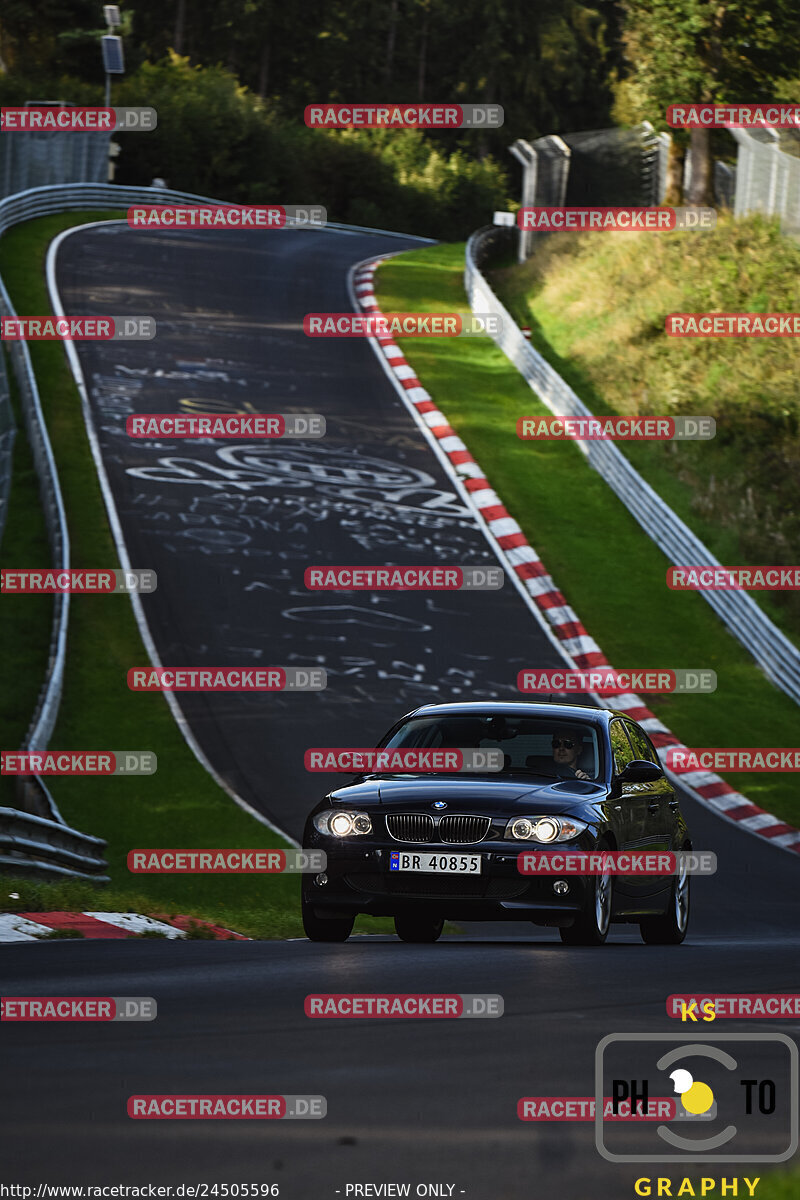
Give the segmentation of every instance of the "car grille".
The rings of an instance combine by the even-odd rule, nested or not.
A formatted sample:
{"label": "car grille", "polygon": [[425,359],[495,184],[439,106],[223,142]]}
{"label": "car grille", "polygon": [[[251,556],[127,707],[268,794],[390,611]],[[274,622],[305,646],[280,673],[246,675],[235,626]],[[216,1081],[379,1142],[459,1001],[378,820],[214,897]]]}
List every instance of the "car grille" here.
{"label": "car grille", "polygon": [[439,837],[442,842],[453,844],[462,844],[475,843],[483,840],[490,828],[491,822],[490,817],[463,815],[449,815],[441,818],[438,828]]}
{"label": "car grille", "polygon": [[449,876],[434,876],[390,873],[386,874],[366,873],[344,876],[344,882],[354,890],[380,895],[403,895],[423,898],[484,899],[511,899],[522,895],[530,885],[530,880],[506,879],[487,879],[483,877]]}
{"label": "car grille", "polygon": [[485,838],[491,826],[491,818],[484,816],[460,815],[449,815],[442,817],[436,826],[432,817],[426,814],[409,813],[386,815],[387,830],[393,839],[404,842],[427,843],[438,841],[447,844],[471,844],[479,842]]}
{"label": "car grille", "polygon": [[434,823],[432,817],[426,814],[410,813],[412,814],[393,814],[386,817],[387,828],[391,837],[398,841],[415,842],[429,842],[433,840]]}

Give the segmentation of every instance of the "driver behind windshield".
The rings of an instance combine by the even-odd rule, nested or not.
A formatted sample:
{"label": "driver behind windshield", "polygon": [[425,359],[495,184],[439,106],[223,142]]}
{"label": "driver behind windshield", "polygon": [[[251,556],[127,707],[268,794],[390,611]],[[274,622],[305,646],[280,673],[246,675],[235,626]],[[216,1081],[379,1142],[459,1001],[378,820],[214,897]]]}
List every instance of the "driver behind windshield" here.
{"label": "driver behind windshield", "polygon": [[582,733],[575,729],[561,729],[553,733],[551,743],[553,760],[558,774],[571,778],[589,780],[590,776],[584,771],[578,768],[577,764],[582,748]]}

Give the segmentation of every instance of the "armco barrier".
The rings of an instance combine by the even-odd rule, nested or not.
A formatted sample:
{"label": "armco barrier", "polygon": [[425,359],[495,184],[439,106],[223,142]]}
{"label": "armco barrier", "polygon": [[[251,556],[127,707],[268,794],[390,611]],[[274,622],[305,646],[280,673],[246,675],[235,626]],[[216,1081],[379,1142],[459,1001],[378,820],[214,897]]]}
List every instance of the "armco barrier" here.
{"label": "armco barrier", "polygon": [[[589,463],[616,493],[636,520],[674,565],[721,565],[708,549],[637,472],[613,442],[600,440],[578,443]],[[473,312],[498,314],[502,319],[502,332],[493,339],[523,376],[530,387],[554,414],[592,416],[591,411],[526,339],[481,272],[480,265],[492,239],[503,234],[491,227],[475,232],[467,243],[464,284]],[[700,593],[775,685],[800,704],[800,651],[765,614],[746,591],[704,591]]]}
{"label": "armco barrier", "polygon": [[[60,570],[69,568],[70,554],[69,539],[59,481],[26,341],[9,341],[8,350],[17,384],[24,423],[39,483],[39,491],[53,566]],[[23,743],[25,749],[45,749],[54,728],[60,699],[66,646],[69,594],[62,593],[53,596],[53,617],[47,670],[34,713]],[[4,284],[0,278],[0,314],[7,317],[16,315]]]}
{"label": "armco barrier", "polygon": [[107,864],[101,855],[106,843],[101,839],[76,831],[64,823],[10,808],[0,808],[0,871],[15,875],[54,878],[62,876],[74,876],[100,883],[109,883],[109,877],[104,874]]}
{"label": "armco barrier", "polygon": [[13,448],[16,432],[16,427],[10,399],[9,385],[4,356],[0,348],[0,542],[1,544],[7,516],[13,459]]}

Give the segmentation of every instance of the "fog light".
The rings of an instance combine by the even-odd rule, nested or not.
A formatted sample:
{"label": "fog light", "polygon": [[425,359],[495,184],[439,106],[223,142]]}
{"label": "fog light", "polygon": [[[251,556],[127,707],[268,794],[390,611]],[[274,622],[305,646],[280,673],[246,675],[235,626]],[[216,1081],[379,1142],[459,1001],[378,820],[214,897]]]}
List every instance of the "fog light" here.
{"label": "fog light", "polygon": [[554,892],[559,895],[566,895],[569,891],[569,885],[566,881],[559,880],[554,883]]}
{"label": "fog light", "polygon": [[321,887],[325,886],[328,881],[328,877],[326,873],[322,873],[314,876],[314,882],[316,886]]}

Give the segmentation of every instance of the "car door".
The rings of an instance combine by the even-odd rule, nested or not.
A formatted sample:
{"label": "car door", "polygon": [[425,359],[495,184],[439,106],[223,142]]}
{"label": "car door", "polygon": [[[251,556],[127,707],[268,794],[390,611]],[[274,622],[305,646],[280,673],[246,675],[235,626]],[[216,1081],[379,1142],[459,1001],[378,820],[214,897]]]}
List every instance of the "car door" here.
{"label": "car door", "polygon": [[[632,746],[626,727],[628,723],[617,717],[609,725],[609,735],[613,757],[613,772],[616,795],[611,802],[617,813],[625,844],[619,848],[640,853],[646,844],[649,832],[649,820],[652,815],[648,811],[650,800],[647,784],[620,780],[619,777],[629,762],[638,757]],[[655,890],[646,876],[617,876],[615,887],[616,899],[615,908],[618,912],[635,912],[642,899]]]}
{"label": "car door", "polygon": [[[649,851],[668,851],[672,849],[672,835],[678,803],[673,788],[662,771],[660,778],[642,785],[642,794],[645,800],[644,829],[642,848]],[[649,740],[637,724],[630,719],[625,719],[625,727],[634,752],[635,758],[653,762],[661,768],[659,759]],[[669,877],[653,877],[644,881],[648,885],[642,889],[644,893],[650,895],[664,889],[670,882]]]}

